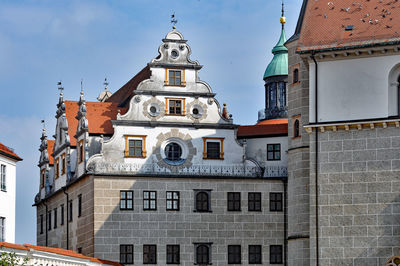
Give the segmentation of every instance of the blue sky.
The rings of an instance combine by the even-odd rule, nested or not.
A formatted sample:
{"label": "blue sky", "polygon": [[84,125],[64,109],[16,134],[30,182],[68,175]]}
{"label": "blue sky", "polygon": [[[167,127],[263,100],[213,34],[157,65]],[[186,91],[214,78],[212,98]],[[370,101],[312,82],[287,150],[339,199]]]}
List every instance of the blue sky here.
{"label": "blue sky", "polygon": [[[281,28],[279,22],[281,0],[169,0],[126,0],[118,1],[92,0],[82,1],[0,0],[0,142],[13,148],[25,160],[18,163],[17,180],[16,243],[36,243],[36,211],[31,205],[39,187],[38,161],[41,130],[41,120],[45,118],[48,135],[54,135],[56,106],[58,98],[57,82],[61,79],[65,88],[64,97],[69,100],[79,100],[80,84],[82,78],[86,100],[94,101],[103,88],[102,82],[106,76],[110,83],[110,90],[114,92],[123,85],[157,55],[157,51],[162,39],[171,28],[170,16],[174,11],[178,20],[177,29],[184,35],[192,49],[191,58],[204,66],[200,73],[200,78],[210,84],[220,103],[226,102],[236,124],[254,124],[257,119],[257,111],[263,108],[264,100],[263,74],[268,63],[272,58],[271,50],[278,40]],[[302,0],[286,0],[287,37],[293,34]]]}

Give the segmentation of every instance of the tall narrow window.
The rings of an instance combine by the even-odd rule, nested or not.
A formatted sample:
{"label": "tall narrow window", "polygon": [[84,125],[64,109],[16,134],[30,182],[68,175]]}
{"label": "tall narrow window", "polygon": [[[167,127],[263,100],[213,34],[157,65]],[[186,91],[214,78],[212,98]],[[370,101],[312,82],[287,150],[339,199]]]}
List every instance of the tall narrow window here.
{"label": "tall narrow window", "polygon": [[155,191],[143,191],[143,209],[146,210],[156,210],[157,208],[157,192]]}
{"label": "tall narrow window", "polygon": [[210,206],[210,191],[196,191],[195,198],[195,210],[198,212],[207,212],[211,211]]}
{"label": "tall narrow window", "polygon": [[195,263],[197,264],[206,265],[211,264],[210,248],[211,248],[210,244],[196,244],[195,251]]}
{"label": "tall narrow window", "polygon": [[133,191],[120,191],[120,210],[133,210]]}
{"label": "tall narrow window", "polygon": [[282,245],[271,245],[270,248],[270,264],[282,264],[283,262],[283,252]]}
{"label": "tall narrow window", "polygon": [[79,142],[79,156],[78,154],[79,158],[79,163],[83,162],[84,152],[83,140],[82,140],[80,141]]}
{"label": "tall narrow window", "polygon": [[248,195],[248,211],[261,211],[261,193],[259,192],[249,192]]}
{"label": "tall narrow window", "polygon": [[228,211],[240,211],[241,209],[241,197],[240,192],[228,192]]}
{"label": "tall narrow window", "polygon": [[64,223],[64,204],[61,205],[61,209],[60,212],[61,210],[61,215],[60,224],[63,225]]}
{"label": "tall narrow window", "polygon": [[182,85],[182,81],[181,72],[180,70],[169,70],[169,84],[167,85],[173,85],[180,86]]}
{"label": "tall narrow window", "polygon": [[178,245],[167,245],[167,264],[180,264],[180,246]]}
{"label": "tall narrow window", "polygon": [[78,195],[78,217],[81,217],[82,213],[82,194]]}
{"label": "tall narrow window", "polygon": [[64,153],[61,157],[61,175],[64,175],[66,171],[66,160],[65,155]]}
{"label": "tall narrow window", "polygon": [[55,208],[54,211],[54,228],[57,228],[57,208]]}
{"label": "tall narrow window", "polygon": [[270,195],[270,211],[283,211],[283,194],[281,193],[275,193],[271,192]]}
{"label": "tall narrow window", "polygon": [[241,246],[239,245],[229,245],[228,248],[228,264],[241,264]]}
{"label": "tall narrow window", "polygon": [[41,214],[40,217],[40,234],[43,234],[43,214]]}
{"label": "tall narrow window", "polygon": [[6,182],[6,165],[1,165],[1,174],[0,172],[1,178],[1,189],[2,191],[6,191],[7,187]]}
{"label": "tall narrow window", "polygon": [[48,231],[52,230],[51,229],[51,219],[52,215],[51,217],[51,211],[48,211],[48,225],[47,223],[48,227]]}
{"label": "tall narrow window", "polygon": [[293,128],[294,134],[294,138],[296,138],[300,136],[300,126],[299,122],[300,123],[298,119],[297,118],[294,122]]}
{"label": "tall narrow window", "polygon": [[133,264],[133,254],[134,250],[133,245],[120,245],[120,263],[123,264]]}
{"label": "tall narrow window", "polygon": [[69,211],[68,215],[69,215],[68,219],[70,223],[73,219],[73,202],[71,199],[69,202],[69,208],[68,212]]}
{"label": "tall narrow window", "polygon": [[143,245],[143,263],[146,264],[157,264],[157,246],[155,245]]}
{"label": "tall narrow window", "polygon": [[268,161],[272,161],[281,160],[281,145],[279,144],[267,144],[267,159]]}
{"label": "tall narrow window", "polygon": [[268,99],[269,99],[268,108],[272,109],[277,107],[277,84],[274,82],[273,82],[268,85],[269,96]]}
{"label": "tall narrow window", "polygon": [[261,264],[262,262],[262,258],[261,245],[249,245],[249,264]]}
{"label": "tall narrow window", "polygon": [[282,108],[286,106],[286,83],[284,81],[280,81],[282,82],[279,82],[278,86],[279,90],[279,102],[280,106],[278,107]]}
{"label": "tall narrow window", "polygon": [[5,217],[0,217],[0,241],[4,242],[5,240]]}
{"label": "tall narrow window", "polygon": [[169,210],[179,210],[179,192],[175,191],[167,191],[166,194],[166,209]]}
{"label": "tall narrow window", "polygon": [[297,68],[296,67],[293,71],[293,83],[295,83],[299,82],[299,69]]}
{"label": "tall narrow window", "polygon": [[46,171],[47,170],[43,169],[41,171],[41,176],[40,187],[43,188],[44,188],[45,184],[45,175]]}
{"label": "tall narrow window", "polygon": [[55,177],[58,178],[60,173],[59,170],[60,170],[59,167],[59,158],[56,158],[56,164],[55,173]]}

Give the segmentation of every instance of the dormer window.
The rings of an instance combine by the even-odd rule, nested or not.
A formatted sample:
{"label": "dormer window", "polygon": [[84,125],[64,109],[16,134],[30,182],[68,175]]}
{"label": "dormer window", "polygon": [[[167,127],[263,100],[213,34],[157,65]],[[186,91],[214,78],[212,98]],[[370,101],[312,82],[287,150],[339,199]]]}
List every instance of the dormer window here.
{"label": "dormer window", "polygon": [[171,115],[184,115],[185,113],[185,99],[179,99],[173,98],[175,99],[167,98],[166,101],[166,114]]}
{"label": "dormer window", "polygon": [[184,86],[186,85],[185,78],[185,70],[183,69],[165,69],[165,79],[164,84],[168,86]]}

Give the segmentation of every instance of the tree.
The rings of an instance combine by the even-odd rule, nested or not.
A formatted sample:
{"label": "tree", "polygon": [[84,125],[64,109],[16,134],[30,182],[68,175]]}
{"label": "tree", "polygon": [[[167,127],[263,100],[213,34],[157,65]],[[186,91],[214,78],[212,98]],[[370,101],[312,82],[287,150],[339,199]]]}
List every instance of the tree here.
{"label": "tree", "polygon": [[[29,258],[27,257],[22,258],[16,255],[16,253],[12,252],[4,252],[4,251],[0,253],[0,266],[26,266],[29,260]],[[1,249],[4,247],[2,246],[0,248]]]}

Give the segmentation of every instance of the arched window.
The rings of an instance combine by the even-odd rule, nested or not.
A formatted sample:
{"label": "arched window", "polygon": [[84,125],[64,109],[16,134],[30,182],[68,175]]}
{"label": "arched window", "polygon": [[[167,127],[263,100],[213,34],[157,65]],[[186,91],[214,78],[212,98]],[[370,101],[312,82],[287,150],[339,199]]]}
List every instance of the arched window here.
{"label": "arched window", "polygon": [[299,137],[300,135],[300,128],[299,121],[297,118],[294,123],[293,129],[294,133],[294,138]]}
{"label": "arched window", "polygon": [[295,83],[299,82],[299,72],[298,68],[295,68],[293,71],[293,83]]}
{"label": "arched window", "polygon": [[199,264],[209,264],[210,262],[209,249],[210,248],[206,245],[200,244],[202,245],[198,245],[196,249],[196,259],[197,257],[196,263]]}
{"label": "arched window", "polygon": [[209,211],[209,196],[207,192],[203,191],[196,193],[196,211],[205,212]]}

